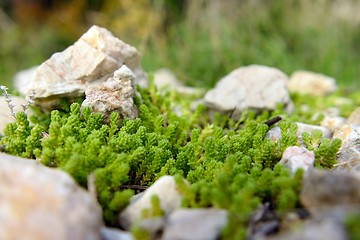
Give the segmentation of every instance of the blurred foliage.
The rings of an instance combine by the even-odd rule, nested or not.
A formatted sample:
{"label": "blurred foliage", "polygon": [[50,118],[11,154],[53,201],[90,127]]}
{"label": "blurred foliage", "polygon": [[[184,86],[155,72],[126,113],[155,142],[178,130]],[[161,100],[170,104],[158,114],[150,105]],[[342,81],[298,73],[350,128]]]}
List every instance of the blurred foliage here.
{"label": "blurred foliage", "polygon": [[[223,76],[239,66],[251,64],[262,64],[277,67],[290,75],[294,70],[305,69],[321,73],[337,78],[339,85],[359,87],[360,69],[358,58],[360,47],[360,18],[357,13],[360,9],[360,2],[349,0],[340,1],[326,0],[315,1],[307,0],[240,0],[229,0],[225,1],[215,0],[141,0],[137,1],[125,0],[92,0],[58,1],[53,0],[49,6],[42,6],[41,11],[25,12],[21,13],[12,6],[3,4],[6,11],[0,11],[0,69],[1,83],[9,85],[12,77],[15,72],[32,65],[41,63],[53,53],[62,50],[76,40],[90,25],[97,24],[107,28],[124,41],[137,47],[143,54],[143,66],[148,72],[163,67],[167,67],[174,71],[179,79],[190,85],[206,87],[211,87]],[[30,15],[35,12],[37,17]]]}

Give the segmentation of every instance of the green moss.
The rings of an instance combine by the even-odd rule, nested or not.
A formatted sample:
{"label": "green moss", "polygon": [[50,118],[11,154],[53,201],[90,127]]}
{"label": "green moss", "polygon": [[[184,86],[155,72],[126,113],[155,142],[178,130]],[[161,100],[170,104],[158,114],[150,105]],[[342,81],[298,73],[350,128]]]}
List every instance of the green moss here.
{"label": "green moss", "polygon": [[[82,187],[87,188],[87,179],[90,174],[94,174],[98,200],[102,207],[104,218],[108,225],[116,225],[118,213],[125,208],[133,194],[145,189],[163,175],[175,175],[177,184],[184,197],[183,206],[192,208],[201,207],[217,207],[229,210],[229,222],[223,233],[225,239],[238,239],[245,238],[247,225],[250,216],[260,203],[269,202],[281,213],[299,207],[299,194],[301,190],[302,172],[291,175],[288,169],[278,163],[284,150],[290,146],[299,145],[296,134],[297,125],[289,119],[279,122],[282,138],[277,142],[264,138],[270,127],[263,122],[279,114],[285,114],[280,105],[277,110],[256,115],[253,111],[246,111],[236,123],[227,116],[220,116],[211,123],[204,111],[204,106],[199,105],[194,115],[190,111],[184,110],[180,116],[175,114],[172,109],[176,106],[188,110],[191,99],[180,98],[176,93],[159,93],[151,82],[149,89],[139,89],[142,101],[139,118],[132,120],[126,119],[121,122],[118,114],[112,112],[109,125],[103,125],[101,115],[93,113],[87,108],[80,111],[80,103],[74,103],[68,108],[69,112],[56,110],[52,111],[49,121],[40,121],[31,126],[25,113],[18,113],[16,122],[8,125],[1,141],[5,151],[11,154],[37,159],[44,165],[59,168],[71,174]],[[304,141],[308,148],[315,151],[317,167],[331,167],[341,142],[322,139],[317,131],[311,135],[304,134]],[[152,201],[152,208],[143,212],[147,217],[160,216],[164,213],[160,209],[158,198],[154,197]],[[134,233],[141,235],[146,233],[134,227]]]}

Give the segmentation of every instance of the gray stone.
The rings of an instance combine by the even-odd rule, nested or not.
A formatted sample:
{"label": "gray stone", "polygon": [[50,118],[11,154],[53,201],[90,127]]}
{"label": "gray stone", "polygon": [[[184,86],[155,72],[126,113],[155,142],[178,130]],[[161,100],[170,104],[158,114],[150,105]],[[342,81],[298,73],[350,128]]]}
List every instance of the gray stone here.
{"label": "gray stone", "polygon": [[340,207],[344,209],[360,205],[360,178],[352,174],[341,172],[333,172],[322,170],[318,170],[312,169],[304,180],[302,191],[300,197],[302,205],[311,211],[312,214],[320,214],[336,207]]}
{"label": "gray stone", "polygon": [[134,240],[134,239],[133,235],[129,232],[128,232],[113,228],[112,228],[105,227],[101,228],[101,234],[102,240]]}
{"label": "gray stone", "polygon": [[277,105],[281,103],[286,106],[289,114],[292,103],[287,90],[287,83],[288,77],[278,69],[265,66],[255,65],[237,68],[219,81],[214,88],[207,92],[204,98],[205,104],[206,106],[219,112],[229,113],[232,112],[232,117],[237,120],[245,109],[266,110],[271,110],[276,109]]}
{"label": "gray stone", "polygon": [[310,151],[303,147],[293,146],[287,148],[284,152],[280,161],[280,163],[284,164],[286,167],[290,169],[292,173],[294,173],[300,168],[304,169],[306,173],[310,168],[312,168],[313,167],[315,159],[315,155],[313,151]]}
{"label": "gray stone", "polygon": [[218,239],[224,226],[227,224],[227,213],[225,210],[215,209],[178,209],[170,215],[162,237],[163,240],[199,240],[201,239],[212,240]]}
{"label": "gray stone", "polygon": [[337,160],[338,162],[334,167],[335,170],[340,170],[353,173],[360,174],[360,138],[356,138],[356,139],[347,140],[343,145],[340,151],[337,156]]}
{"label": "gray stone", "polygon": [[50,58],[39,66],[36,71],[33,79],[29,79],[30,83],[26,89],[19,89],[26,95],[35,91],[34,99],[37,104],[45,109],[53,109],[58,103],[60,98],[64,97],[70,100],[84,95],[85,90],[91,85],[96,85],[112,76],[115,70],[119,69],[122,65],[126,65],[137,74],[136,81],[138,81],[145,76],[140,67],[140,56],[135,48],[123,42],[114,36],[107,29],[96,26],[92,26],[79,40],[62,52],[53,54]]}
{"label": "gray stone", "polygon": [[182,200],[182,196],[179,191],[177,185],[173,176],[163,176],[157,180],[157,181],[141,194],[141,196],[137,198],[133,201],[120,213],[119,218],[119,222],[121,226],[125,229],[130,229],[133,223],[142,219],[142,214],[143,210],[151,208],[151,199],[154,194],[159,198],[161,209],[167,214],[171,212],[180,207]]}
{"label": "gray stone", "polygon": [[336,92],[337,88],[335,79],[318,73],[314,73],[309,71],[295,71],[292,75],[288,83],[288,87],[290,92],[297,92],[303,94],[307,94],[317,96],[324,96],[331,93]]}
{"label": "gray stone", "polygon": [[[4,131],[7,124],[16,121],[15,117],[13,115],[14,112],[15,114],[18,112],[23,111],[23,109],[22,105],[24,106],[28,104],[28,101],[23,98],[15,96],[11,96],[10,98],[11,100],[10,104],[14,106],[13,108],[13,114],[12,111],[9,107],[5,96],[0,96],[0,110],[1,108],[0,115],[0,134],[4,136]],[[25,112],[29,115],[31,115],[34,113],[28,107]]]}
{"label": "gray stone", "polygon": [[82,108],[89,107],[91,108],[93,112],[101,113],[105,122],[108,123],[111,113],[115,111],[119,113],[123,120],[124,118],[135,119],[138,115],[138,109],[133,100],[134,95],[136,90],[134,81],[135,77],[132,71],[127,67],[124,64],[121,68],[114,72],[114,76],[110,78],[101,84],[88,88],[85,93],[86,97],[82,104]]}
{"label": "gray stone", "polygon": [[30,86],[32,82],[31,80],[34,79],[35,75],[36,72],[39,66],[33,66],[33,67],[20,71],[16,73],[13,79],[13,84],[16,89],[21,93],[25,93]]}
{"label": "gray stone", "polygon": [[24,239],[45,240],[52,239],[57,240],[64,239],[85,239],[94,240],[101,239],[100,230],[103,225],[101,210],[96,200],[90,196],[88,192],[78,186],[68,174],[62,171],[45,167],[32,160],[23,159],[2,153],[0,153],[0,239]]}

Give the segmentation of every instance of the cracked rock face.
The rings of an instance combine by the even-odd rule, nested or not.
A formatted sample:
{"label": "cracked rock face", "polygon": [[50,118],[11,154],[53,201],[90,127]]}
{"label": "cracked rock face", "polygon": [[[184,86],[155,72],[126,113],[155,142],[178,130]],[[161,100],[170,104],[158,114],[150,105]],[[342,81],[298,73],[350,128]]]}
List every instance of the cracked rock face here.
{"label": "cracked rock face", "polygon": [[110,115],[114,111],[118,111],[123,120],[124,118],[135,119],[138,115],[138,109],[133,100],[135,92],[135,85],[134,83],[135,77],[132,71],[127,67],[124,64],[121,68],[114,72],[114,76],[110,78],[104,82],[100,85],[94,86],[87,89],[85,93],[86,97],[85,101],[82,104],[82,108],[86,107],[90,107],[93,111],[99,113],[103,116],[104,122],[108,123]]}
{"label": "cracked rock face", "polygon": [[70,175],[62,171],[45,167],[37,163],[33,160],[16,157],[6,154],[0,152],[0,239],[17,239],[42,240],[53,239],[57,240],[70,239],[83,239],[96,240],[101,239],[100,230],[103,225],[101,210],[96,200],[86,191],[77,185]]}
{"label": "cracked rock face", "polygon": [[219,81],[214,88],[207,92],[204,98],[205,104],[208,107],[213,110],[227,113],[232,112],[232,116],[234,119],[238,119],[243,111],[249,108],[259,110],[271,110],[276,108],[279,103],[286,105],[289,113],[293,104],[288,94],[287,85],[288,77],[278,69],[259,65],[252,65],[236,69]]}
{"label": "cracked rock face", "polygon": [[70,99],[76,98],[84,95],[85,90],[90,86],[98,84],[104,81],[113,75],[115,70],[119,69],[123,65],[128,66],[132,71],[136,73],[136,81],[142,85],[146,85],[145,75],[140,66],[140,55],[135,48],[123,42],[106,29],[97,26],[93,26],[72,45],[62,52],[53,54],[50,59],[41,64],[36,70],[30,83],[23,84],[19,84],[28,87],[20,90],[26,95],[35,91],[34,101],[45,110],[52,110],[58,103],[60,98],[64,97]]}

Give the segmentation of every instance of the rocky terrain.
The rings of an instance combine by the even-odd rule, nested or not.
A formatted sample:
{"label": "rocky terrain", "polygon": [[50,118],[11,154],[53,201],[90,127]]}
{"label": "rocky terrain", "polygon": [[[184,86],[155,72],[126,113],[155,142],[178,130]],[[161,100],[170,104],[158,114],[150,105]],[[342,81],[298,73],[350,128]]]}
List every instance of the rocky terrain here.
{"label": "rocky terrain", "polygon": [[[149,77],[140,67],[140,53],[135,48],[121,41],[105,28],[93,26],[76,42],[60,53],[56,53],[41,65],[19,73],[14,77],[14,84],[21,96],[11,96],[2,85],[0,129],[1,138],[0,169],[0,239],[190,239],[341,239],[355,239],[360,236],[355,226],[360,221],[360,167],[360,97],[355,91],[352,97],[340,96],[335,78],[308,71],[297,71],[290,76],[273,67],[258,65],[241,66],[219,80],[212,90],[198,89],[184,86],[169,69],[161,69]],[[40,113],[48,120],[28,123]],[[70,105],[64,108],[64,101]]]}

